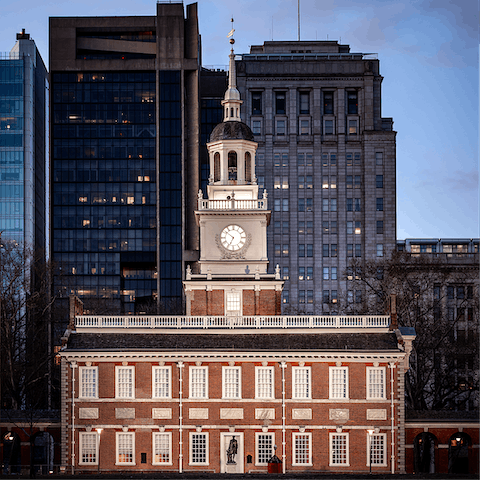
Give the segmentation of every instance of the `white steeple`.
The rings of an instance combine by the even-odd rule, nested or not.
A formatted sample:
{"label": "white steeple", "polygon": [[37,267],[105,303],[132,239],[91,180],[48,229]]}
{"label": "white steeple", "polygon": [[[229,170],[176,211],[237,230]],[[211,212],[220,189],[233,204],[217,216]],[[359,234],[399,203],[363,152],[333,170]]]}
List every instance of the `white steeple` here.
{"label": "white steeple", "polygon": [[229,81],[228,88],[225,94],[222,104],[224,108],[224,122],[231,121],[241,121],[240,111],[240,107],[243,102],[240,98],[240,94],[237,88],[236,83],[235,58],[233,46],[235,42],[234,38],[232,37],[234,33],[233,23],[234,19],[231,19],[232,25],[232,29],[228,35],[230,37],[230,43],[232,46],[229,58]]}

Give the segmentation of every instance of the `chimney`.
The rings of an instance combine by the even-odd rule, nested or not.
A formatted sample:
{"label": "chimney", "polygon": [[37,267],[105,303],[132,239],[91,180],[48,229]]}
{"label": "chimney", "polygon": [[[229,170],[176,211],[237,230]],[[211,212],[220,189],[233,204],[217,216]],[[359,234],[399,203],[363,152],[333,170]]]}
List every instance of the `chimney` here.
{"label": "chimney", "polygon": [[17,33],[16,38],[18,40],[22,39],[29,40],[30,38],[30,34],[26,33],[25,34],[25,29],[23,28],[21,33]]}

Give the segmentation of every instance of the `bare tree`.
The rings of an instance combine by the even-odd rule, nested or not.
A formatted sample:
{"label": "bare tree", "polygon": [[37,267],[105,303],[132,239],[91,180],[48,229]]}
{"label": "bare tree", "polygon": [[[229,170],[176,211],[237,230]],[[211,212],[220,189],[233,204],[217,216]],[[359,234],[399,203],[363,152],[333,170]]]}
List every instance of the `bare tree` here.
{"label": "bare tree", "polygon": [[346,313],[388,313],[390,295],[395,294],[399,326],[415,328],[417,335],[411,357],[411,366],[406,376],[406,406],[412,410],[425,410],[478,409],[478,267],[466,257],[443,258],[433,255],[417,255],[404,252],[394,252],[389,256],[378,260],[362,262],[352,261],[344,274],[347,286],[347,295],[343,292],[340,309]]}

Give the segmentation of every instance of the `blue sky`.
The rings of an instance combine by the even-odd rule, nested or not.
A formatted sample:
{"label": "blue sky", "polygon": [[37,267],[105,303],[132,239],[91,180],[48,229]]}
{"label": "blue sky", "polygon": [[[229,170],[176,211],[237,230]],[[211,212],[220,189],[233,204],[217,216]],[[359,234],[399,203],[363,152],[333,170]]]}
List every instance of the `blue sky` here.
{"label": "blue sky", "polygon": [[[397,138],[397,238],[455,238],[479,236],[478,157],[479,130],[478,3],[471,0],[372,0],[368,4],[359,0],[300,0],[301,40],[337,40],[350,45],[352,52],[378,53],[383,81],[382,116],[393,117]],[[226,36],[230,28],[230,17],[235,19],[236,53],[247,53],[251,45],[261,44],[266,40],[296,40],[297,36],[297,0],[249,0],[226,2],[222,0],[199,0],[199,20],[203,49],[203,65],[226,66],[229,47]],[[155,1],[97,0],[42,1],[25,0],[14,2],[0,1],[0,52],[7,52],[14,46],[16,33],[24,27],[36,42],[48,67],[48,16],[87,16],[155,15]]]}

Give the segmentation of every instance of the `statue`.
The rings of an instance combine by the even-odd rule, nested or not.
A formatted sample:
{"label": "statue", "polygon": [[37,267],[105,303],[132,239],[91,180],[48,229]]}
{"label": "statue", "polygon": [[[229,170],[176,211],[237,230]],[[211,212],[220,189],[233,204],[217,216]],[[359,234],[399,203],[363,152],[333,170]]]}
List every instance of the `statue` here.
{"label": "statue", "polygon": [[234,459],[236,454],[237,454],[238,448],[238,443],[235,437],[236,436],[233,436],[229,443],[229,445],[226,454],[227,452],[227,464],[236,464],[236,463]]}

